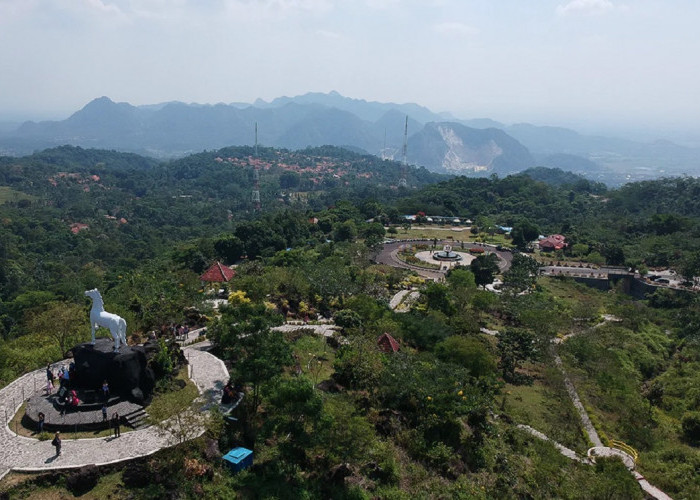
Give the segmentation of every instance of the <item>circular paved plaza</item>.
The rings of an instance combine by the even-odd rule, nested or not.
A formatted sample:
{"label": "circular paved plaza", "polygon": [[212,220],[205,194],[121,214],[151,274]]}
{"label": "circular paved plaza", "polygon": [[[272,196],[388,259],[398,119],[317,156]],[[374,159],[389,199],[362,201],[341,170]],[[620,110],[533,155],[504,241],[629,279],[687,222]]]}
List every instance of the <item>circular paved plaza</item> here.
{"label": "circular paved plaza", "polygon": [[453,252],[461,257],[461,260],[448,261],[446,260],[437,260],[433,258],[434,251],[423,251],[415,253],[415,257],[424,262],[440,265],[444,269],[448,269],[458,265],[467,266],[477,257],[467,252],[461,252],[453,250]]}
{"label": "circular paved plaza", "polygon": [[[175,445],[179,442],[174,436],[166,434],[158,428],[153,426],[125,433],[118,438],[108,437],[74,440],[64,438],[62,444],[62,454],[55,458],[55,450],[50,440],[43,441],[33,438],[20,436],[11,431],[7,425],[26,399],[46,384],[44,368],[26,374],[0,390],[0,418],[3,424],[0,430],[0,479],[11,470],[22,471],[38,471],[74,468],[90,464],[101,465],[122,461],[149,455],[163,448]],[[220,403],[223,389],[229,378],[228,371],[222,361],[208,352],[211,343],[207,341],[183,347],[183,351],[189,360],[190,377],[197,386],[200,393],[199,401],[203,410]],[[191,437],[197,437],[205,431],[201,428],[193,430]]]}

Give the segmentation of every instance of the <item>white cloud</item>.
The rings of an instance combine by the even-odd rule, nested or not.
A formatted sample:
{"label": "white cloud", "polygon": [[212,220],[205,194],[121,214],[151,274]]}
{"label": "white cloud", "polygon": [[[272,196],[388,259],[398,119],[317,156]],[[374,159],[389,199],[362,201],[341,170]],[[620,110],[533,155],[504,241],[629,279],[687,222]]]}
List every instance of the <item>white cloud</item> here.
{"label": "white cloud", "polygon": [[296,9],[310,11],[329,11],[332,7],[332,2],[329,0],[271,0],[266,3],[269,3],[271,7],[275,8],[290,9]]}
{"label": "white cloud", "polygon": [[374,9],[388,9],[395,6],[399,6],[400,0],[366,0],[367,6]]}
{"label": "white cloud", "polygon": [[607,13],[615,8],[614,4],[609,0],[571,0],[568,4],[557,6],[557,13],[562,16],[573,15],[598,15]]}
{"label": "white cloud", "polygon": [[445,22],[434,25],[433,28],[436,32],[444,36],[453,37],[470,37],[476,35],[479,31],[475,28],[466,24],[458,22]]}
{"label": "white cloud", "polygon": [[335,40],[338,40],[343,38],[343,36],[339,33],[331,31],[321,29],[316,31],[316,34],[324,38]]}

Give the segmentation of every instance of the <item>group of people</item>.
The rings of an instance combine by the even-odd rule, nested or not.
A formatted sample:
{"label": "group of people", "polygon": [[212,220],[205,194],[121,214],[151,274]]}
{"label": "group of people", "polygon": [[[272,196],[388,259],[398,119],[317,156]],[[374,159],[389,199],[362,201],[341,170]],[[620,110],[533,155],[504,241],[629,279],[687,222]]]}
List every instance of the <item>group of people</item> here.
{"label": "group of people", "polygon": [[[71,362],[68,369],[63,366],[60,367],[58,374],[59,387],[70,387],[70,383],[75,374],[75,363]],[[52,394],[55,387],[54,381],[57,380],[49,363],[46,369],[46,376],[47,380],[46,389],[47,396]]]}
{"label": "group of people", "polygon": [[[65,402],[64,409],[73,408],[77,407],[81,402],[75,389],[70,389],[70,383],[74,378],[75,370],[75,363],[71,362],[67,370],[64,366],[60,367],[58,373],[59,387],[69,389]],[[104,380],[101,389],[103,404],[101,410],[103,418],[103,422],[107,422],[108,418],[107,405],[110,395],[110,388],[107,380]],[[46,368],[46,395],[50,396],[55,388],[54,382],[56,379],[50,363]],[[117,411],[112,414],[110,422],[114,437],[120,437],[120,417]],[[62,442],[59,431],[57,431],[51,443],[56,449],[56,457],[61,456],[61,450]],[[38,432],[43,434],[46,417],[43,412],[38,412]]]}
{"label": "group of people", "polygon": [[[168,327],[164,327],[167,332],[168,332],[177,339],[187,340],[189,336],[190,330],[189,326],[185,325],[177,324],[173,323]],[[160,332],[165,334],[165,331]]]}

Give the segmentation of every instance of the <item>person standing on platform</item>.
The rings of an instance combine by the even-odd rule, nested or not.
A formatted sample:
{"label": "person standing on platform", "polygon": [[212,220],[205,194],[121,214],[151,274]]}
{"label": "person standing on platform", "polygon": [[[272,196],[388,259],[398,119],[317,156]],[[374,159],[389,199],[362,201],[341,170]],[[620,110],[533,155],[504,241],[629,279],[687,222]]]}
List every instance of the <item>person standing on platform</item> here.
{"label": "person standing on platform", "polygon": [[114,433],[114,437],[120,437],[120,420],[119,416],[117,412],[114,412],[112,418],[112,422]]}
{"label": "person standing on platform", "polygon": [[57,431],[51,444],[56,448],[56,457],[60,456],[61,454],[61,442],[60,433],[61,432]]}
{"label": "person standing on platform", "polygon": [[106,422],[108,418],[106,404],[103,404],[101,408],[102,415],[103,419],[103,422]]}
{"label": "person standing on platform", "polygon": [[38,417],[38,432],[39,434],[43,433],[43,429],[45,421],[45,415],[43,412],[39,412]]}

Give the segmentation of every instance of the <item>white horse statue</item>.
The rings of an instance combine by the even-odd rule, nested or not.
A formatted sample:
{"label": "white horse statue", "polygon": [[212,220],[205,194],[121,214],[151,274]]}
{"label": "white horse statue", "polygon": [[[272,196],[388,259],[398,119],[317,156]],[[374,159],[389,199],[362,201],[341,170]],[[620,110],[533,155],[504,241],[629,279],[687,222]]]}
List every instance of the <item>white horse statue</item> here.
{"label": "white horse statue", "polygon": [[98,327],[104,327],[109,329],[115,342],[114,351],[117,352],[120,346],[120,341],[125,345],[127,344],[126,337],[126,321],[118,315],[104,311],[104,303],[100,293],[97,289],[92,289],[84,292],[85,296],[92,298],[92,307],[90,313],[90,321],[92,338],[91,343],[95,345],[95,332]]}

